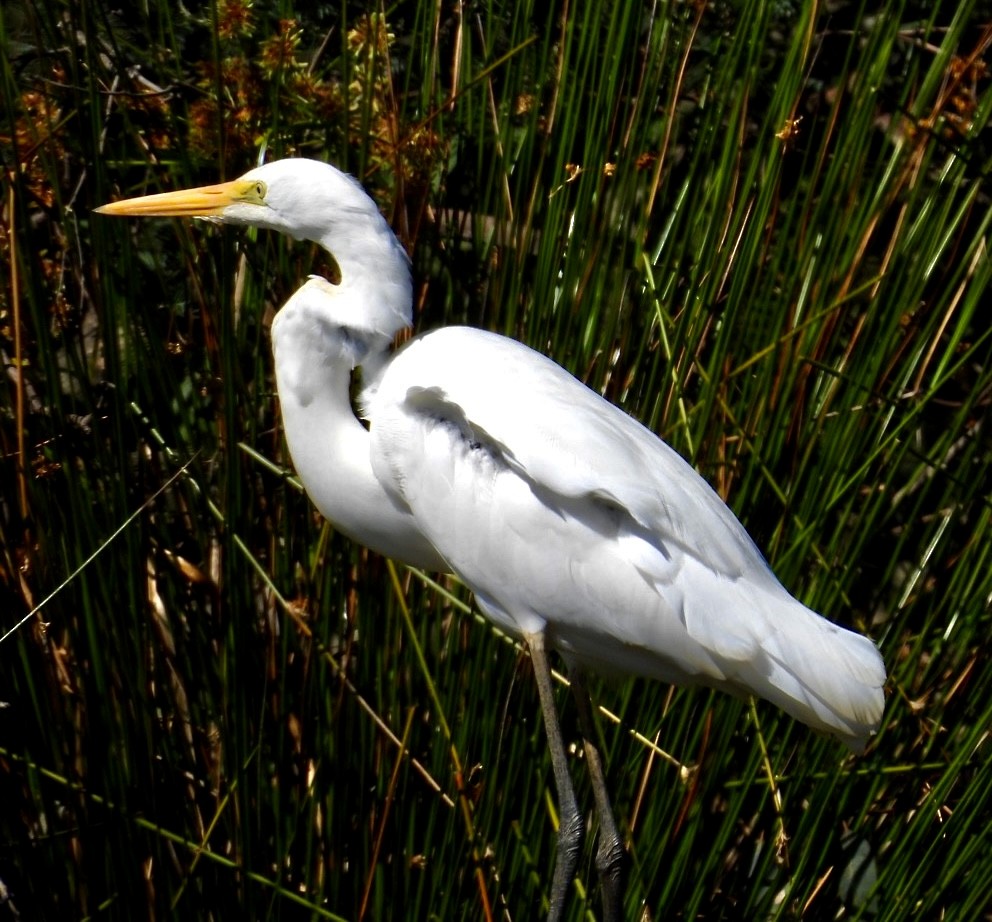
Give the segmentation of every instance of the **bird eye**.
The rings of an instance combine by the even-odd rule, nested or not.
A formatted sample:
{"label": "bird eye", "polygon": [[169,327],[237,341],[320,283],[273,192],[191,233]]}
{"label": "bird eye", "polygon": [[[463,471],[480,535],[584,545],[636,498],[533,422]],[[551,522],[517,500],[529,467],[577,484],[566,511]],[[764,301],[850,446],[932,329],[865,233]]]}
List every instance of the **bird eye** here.
{"label": "bird eye", "polygon": [[265,204],[265,197],[267,190],[267,186],[265,182],[261,180],[244,178],[244,179],[234,181],[233,186],[235,190],[235,200],[241,203],[259,206]]}

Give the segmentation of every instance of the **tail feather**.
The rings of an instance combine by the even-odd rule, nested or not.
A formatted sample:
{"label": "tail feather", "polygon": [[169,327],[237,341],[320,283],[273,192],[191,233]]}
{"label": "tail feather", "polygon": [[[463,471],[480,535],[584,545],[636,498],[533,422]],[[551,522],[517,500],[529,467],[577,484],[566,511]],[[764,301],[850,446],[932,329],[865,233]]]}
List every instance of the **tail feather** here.
{"label": "tail feather", "polygon": [[[833,624],[792,598],[784,589],[758,589],[752,584],[744,591],[725,581],[707,600],[695,591],[688,595],[691,607],[700,604],[709,609],[710,617],[698,610],[695,619],[691,608],[686,613],[689,632],[711,651],[725,674],[725,683],[735,690],[757,694],[809,726],[837,736],[856,752],[861,752],[880,723],[884,705],[885,666],[877,649],[870,639]],[[717,604],[725,617],[716,620],[711,615]],[[731,623],[733,631],[724,630]]]}

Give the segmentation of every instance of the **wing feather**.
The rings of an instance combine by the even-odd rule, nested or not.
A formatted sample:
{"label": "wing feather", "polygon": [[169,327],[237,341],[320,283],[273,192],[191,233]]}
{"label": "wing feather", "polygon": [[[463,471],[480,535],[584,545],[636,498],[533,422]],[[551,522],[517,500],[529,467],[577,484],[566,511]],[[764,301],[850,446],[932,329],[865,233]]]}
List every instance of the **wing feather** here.
{"label": "wing feather", "polygon": [[450,414],[466,429],[500,450],[509,468],[553,493],[569,499],[591,498],[619,507],[648,533],[683,550],[712,571],[732,579],[746,575],[752,580],[778,584],[761,554],[732,512],[682,457],[633,418],[586,387],[550,359],[514,340],[472,328],[446,327],[413,340],[395,357],[383,382],[367,397],[371,416],[377,401],[407,401],[425,411],[433,402],[436,412]]}

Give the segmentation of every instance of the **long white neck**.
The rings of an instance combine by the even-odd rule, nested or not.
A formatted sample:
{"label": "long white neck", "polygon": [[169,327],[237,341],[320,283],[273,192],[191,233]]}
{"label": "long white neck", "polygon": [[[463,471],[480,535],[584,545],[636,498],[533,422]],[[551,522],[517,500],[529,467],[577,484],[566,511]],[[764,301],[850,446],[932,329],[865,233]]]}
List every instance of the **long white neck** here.
{"label": "long white neck", "polygon": [[[293,463],[315,506],[336,528],[355,540],[397,560],[429,569],[446,570],[447,566],[415,526],[411,515],[386,493],[372,471],[369,433],[356,417],[350,399],[351,371],[365,359],[373,357],[383,362],[392,333],[371,330],[361,321],[375,315],[353,300],[384,296],[383,284],[364,285],[360,276],[337,287],[313,277],[288,301],[275,318],[271,329],[278,389],[285,432]],[[355,327],[347,325],[347,319],[354,317]]]}

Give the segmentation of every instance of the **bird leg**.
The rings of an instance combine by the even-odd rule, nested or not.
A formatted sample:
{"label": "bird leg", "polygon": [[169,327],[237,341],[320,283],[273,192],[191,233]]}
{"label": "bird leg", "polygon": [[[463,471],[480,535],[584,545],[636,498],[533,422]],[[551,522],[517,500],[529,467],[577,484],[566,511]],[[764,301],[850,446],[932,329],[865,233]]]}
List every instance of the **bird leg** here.
{"label": "bird leg", "polygon": [[601,755],[595,741],[597,737],[590,699],[581,669],[569,663],[569,680],[578,712],[579,724],[584,740],[584,747],[599,824],[599,835],[595,861],[602,889],[603,915],[605,922],[621,922],[625,872],[627,855],[615,821],[607,788]]}
{"label": "bird leg", "polygon": [[568,888],[574,877],[580,855],[584,833],[584,821],[578,807],[567,763],[567,759],[555,702],[550,669],[548,662],[543,633],[526,634],[525,640],[531,656],[551,757],[558,797],[559,824],[556,862],[552,882],[548,922],[559,922],[563,915]]}

